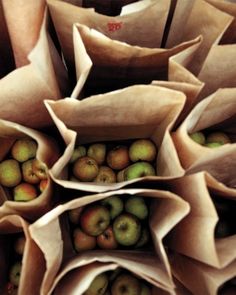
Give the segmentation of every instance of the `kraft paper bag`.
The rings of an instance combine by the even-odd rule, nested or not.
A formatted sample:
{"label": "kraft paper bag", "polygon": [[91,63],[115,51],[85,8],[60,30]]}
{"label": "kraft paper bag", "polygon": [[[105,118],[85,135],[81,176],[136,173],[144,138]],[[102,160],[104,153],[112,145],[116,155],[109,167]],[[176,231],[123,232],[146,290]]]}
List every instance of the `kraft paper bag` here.
{"label": "kraft paper bag", "polygon": [[[0,99],[2,103],[1,105],[0,116],[3,119],[16,122],[23,125],[35,128],[40,128],[52,124],[50,117],[44,106],[43,101],[45,99],[58,99],[63,97],[68,91],[68,87],[67,74],[65,68],[47,31],[47,16],[45,12],[43,23],[41,27],[37,43],[28,56],[29,63],[28,64],[10,72],[0,80]],[[4,1],[7,3],[11,3],[13,1]]]}
{"label": "kraft paper bag", "polygon": [[[58,271],[61,264],[63,265],[68,259],[80,255],[74,250],[73,241],[71,235],[71,230],[68,221],[68,211],[77,208],[83,208],[87,205],[104,199],[114,195],[118,196],[124,200],[130,196],[139,196],[144,198],[150,202],[149,208],[150,212],[149,219],[149,225],[151,236],[151,240],[152,246],[147,249],[143,249],[143,257],[148,253],[157,253],[153,259],[162,264],[162,268],[168,278],[164,279],[169,283],[172,281],[171,276],[171,272],[165,248],[163,244],[163,239],[171,229],[187,215],[190,209],[188,203],[183,200],[178,196],[170,192],[161,190],[141,189],[124,189],[111,192],[79,197],[77,191],[65,192],[67,196],[72,193],[74,199],[57,207],[49,212],[31,225],[30,230],[32,237],[43,252],[47,263],[47,271],[44,278],[42,289],[47,290],[52,282],[54,277]],[[137,253],[141,250],[134,249],[120,250],[117,249],[117,253]],[[91,257],[94,251],[102,251],[101,249],[91,251]],[[50,244],[45,243],[45,240],[50,240]],[[107,254],[112,250],[106,250]]]}
{"label": "kraft paper bag", "polygon": [[[2,161],[7,155],[16,139],[28,137],[36,141],[37,145],[38,145],[36,157],[37,158],[46,164],[49,169],[52,167],[59,157],[59,149],[55,140],[45,134],[40,132],[23,126],[16,123],[3,120],[0,120],[0,141],[1,145],[0,150],[0,160]],[[53,185],[52,181],[49,176],[48,180],[48,184],[44,191],[36,198],[28,202],[21,202],[13,201],[11,198],[8,190],[2,186],[0,186],[0,217],[10,214],[18,214],[25,218],[29,220],[34,220],[51,209],[53,205]]]}
{"label": "kraft paper bag", "polygon": [[[85,25],[100,32],[106,36],[112,39],[127,43],[134,46],[139,46],[143,47],[156,48],[160,47],[162,38],[169,9],[170,0],[149,1],[139,1],[127,6],[126,12],[116,16],[108,16],[97,13],[93,10],[76,6],[62,1],[54,0],[48,0],[47,2],[49,9],[62,49],[66,61],[70,68],[73,68],[74,64],[73,39],[72,34],[72,28],[74,23]],[[129,13],[131,9],[132,7],[132,13]],[[142,2],[146,2],[145,6]]]}
{"label": "kraft paper bag", "polygon": [[[225,88],[218,90],[214,93],[200,102],[191,112],[175,132],[171,134],[182,166],[188,174],[205,170],[218,180],[230,187],[235,188],[236,184],[235,173],[236,156],[235,133],[235,122],[236,88]],[[216,148],[210,148],[200,145],[191,139],[189,135],[190,134],[196,131],[205,131],[203,130],[214,131],[220,131],[225,132],[233,142]]]}
{"label": "kraft paper bag", "polygon": [[216,226],[219,219],[222,223],[222,215],[217,209],[217,200],[223,201],[234,200],[236,205],[236,192],[226,188],[222,185],[212,185],[212,180],[209,175],[202,172],[196,174],[185,176],[184,177],[169,181],[170,189],[174,192],[182,197],[185,201],[189,203],[191,209],[189,214],[172,230],[167,239],[167,245],[175,251],[216,268],[224,268],[236,259],[235,245],[236,241],[236,232],[228,234],[224,237],[219,237],[215,235]]}
{"label": "kraft paper bag", "polygon": [[176,91],[152,85],[135,85],[116,91],[100,95],[92,96],[81,101],[70,98],[63,99],[56,102],[46,100],[45,104],[66,145],[65,152],[50,170],[50,174],[55,182],[64,187],[87,191],[99,192],[117,189],[129,184],[141,181],[143,181],[149,177],[139,178],[119,183],[105,184],[97,184],[90,182],[82,182],[68,181],[67,176],[68,164],[76,144],[80,144],[105,141],[115,141],[118,143],[122,140],[140,138],[151,138],[159,150],[156,162],[157,166],[157,176],[168,176],[169,171],[173,171],[172,167],[179,166],[178,158],[172,141],[169,132],[182,108],[185,102],[185,95],[181,92]]}
{"label": "kraft paper bag", "polygon": [[207,265],[199,262],[193,259],[191,259],[185,256],[174,253],[170,260],[173,272],[176,277],[187,289],[191,291],[191,294],[196,295],[202,294],[207,295],[234,295],[236,290],[234,286],[229,292],[220,292],[220,290],[225,283],[235,277],[236,271],[236,260],[224,268],[220,269],[214,268]]}
{"label": "kraft paper bag", "polygon": [[203,0],[196,0],[184,1],[178,0],[176,5],[166,45],[167,48],[171,47],[176,44],[196,38],[199,34],[203,36],[203,41],[194,59],[188,68],[193,74],[197,75],[201,69],[202,65],[210,50],[212,45],[218,44],[222,36],[231,24],[234,19],[231,15],[222,11],[211,5],[207,2]]}
{"label": "kraft paper bag", "polygon": [[41,251],[33,240],[31,239],[28,228],[30,224],[18,215],[9,215],[4,217],[0,218],[0,247],[1,267],[1,271],[0,290],[1,294],[12,294],[7,292],[7,284],[9,281],[9,269],[11,265],[10,261],[12,260],[14,248],[13,249],[14,234],[22,233],[25,235],[26,241],[23,255],[22,260],[22,268],[21,272],[20,281],[17,294],[20,295],[31,294],[40,295],[40,287],[45,269],[45,265],[44,258]]}

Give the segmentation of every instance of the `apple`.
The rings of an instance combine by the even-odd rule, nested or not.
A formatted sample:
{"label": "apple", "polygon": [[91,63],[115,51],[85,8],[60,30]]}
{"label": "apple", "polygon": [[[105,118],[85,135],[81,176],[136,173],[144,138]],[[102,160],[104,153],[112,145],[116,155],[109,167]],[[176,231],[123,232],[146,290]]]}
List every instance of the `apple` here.
{"label": "apple", "polygon": [[229,143],[231,143],[231,141],[229,137],[223,132],[213,132],[209,134],[206,138],[206,143],[220,143],[222,145]]}
{"label": "apple", "polygon": [[141,285],[138,279],[132,275],[127,273],[126,273],[119,275],[114,281],[111,287],[111,291],[112,295],[139,295],[141,291]]}
{"label": "apple", "polygon": [[147,162],[138,162],[128,166],[125,170],[124,175],[124,179],[126,180],[130,180],[141,177],[148,176],[153,176],[156,174],[155,171],[154,167],[149,163]]}
{"label": "apple", "polygon": [[32,167],[33,171],[37,176],[40,180],[47,179],[48,177],[48,169],[47,165],[43,162],[35,158],[36,159],[33,159],[32,163]]}
{"label": "apple", "polygon": [[37,196],[37,191],[35,187],[31,184],[22,182],[23,183],[21,183],[15,187],[13,191],[14,201],[21,201],[23,202],[32,200],[36,198]]}
{"label": "apple", "polygon": [[73,163],[74,162],[79,158],[85,156],[86,156],[86,150],[85,146],[81,145],[78,145],[73,151],[72,155],[69,161],[69,163]]}
{"label": "apple", "polygon": [[96,161],[90,157],[86,156],[85,156],[76,160],[73,165],[73,173],[76,178],[81,181],[85,181],[90,182],[88,181],[93,181],[96,177],[98,175],[99,169],[98,165]]}
{"label": "apple", "polygon": [[100,248],[105,249],[116,249],[118,246],[118,244],[116,240],[114,235],[112,226],[109,226],[106,230],[99,235],[97,237],[97,244]]}
{"label": "apple", "polygon": [[36,156],[37,146],[37,145],[36,141],[35,141],[30,138],[24,138],[16,140],[11,149],[11,154],[13,158],[19,162],[24,162]]}
{"label": "apple", "polygon": [[151,290],[146,284],[142,283],[141,286],[141,291],[140,295],[151,295]]}
{"label": "apple", "polygon": [[22,267],[22,263],[21,262],[17,262],[15,263],[14,263],[10,269],[9,276],[10,284],[11,282],[14,286],[18,287],[19,285],[21,271]]}
{"label": "apple", "polygon": [[109,280],[108,281],[108,277],[106,273],[102,273],[98,275],[97,275],[92,282],[89,287],[83,294],[84,295],[104,295],[107,289]]}
{"label": "apple", "polygon": [[157,151],[155,144],[150,140],[148,139],[137,139],[139,140],[135,140],[131,145],[129,149],[129,158],[130,158],[132,162],[142,161],[146,161],[151,162],[155,159]]}
{"label": "apple", "polygon": [[22,255],[23,255],[24,250],[25,246],[26,240],[25,236],[23,234],[15,240],[14,245],[14,249],[17,254]]}
{"label": "apple", "polygon": [[113,219],[119,215],[123,210],[124,206],[122,199],[120,197],[113,195],[115,196],[111,196],[102,200],[101,203],[103,206],[107,207],[110,213],[111,220],[112,219]]}
{"label": "apple", "polygon": [[69,213],[69,219],[71,223],[78,225],[79,223],[80,214],[81,214],[83,207],[78,207],[80,208],[76,208],[69,210],[68,215]]}
{"label": "apple", "polygon": [[106,156],[106,145],[101,143],[94,143],[89,146],[88,149],[87,155],[92,158],[96,161],[98,165],[102,165],[104,163]]}
{"label": "apple", "polygon": [[189,135],[192,140],[201,145],[204,145],[206,140],[205,135],[204,136],[203,132],[199,131],[197,132],[195,132]]}
{"label": "apple", "polygon": [[106,166],[101,166],[99,169],[99,170],[98,174],[94,180],[94,182],[101,183],[115,183],[116,181],[116,175],[115,173],[110,167]]}
{"label": "apple", "polygon": [[9,160],[5,160],[0,163],[0,184],[7,187],[13,187],[17,185],[21,182],[22,178],[20,167],[19,163],[16,160],[12,159],[7,159]]}
{"label": "apple", "polygon": [[33,160],[31,159],[24,162],[22,164],[22,173],[24,181],[32,184],[36,184],[40,182],[40,180],[36,174],[34,173],[32,164],[33,162]]}
{"label": "apple", "polygon": [[80,225],[83,231],[89,235],[93,236],[97,236],[101,234],[104,230],[106,230],[110,223],[110,215],[109,210],[105,207],[101,205],[96,204],[92,204],[92,205],[86,207],[81,214],[80,219]]}
{"label": "apple", "polygon": [[49,182],[48,179],[42,179],[39,184],[39,189],[41,193],[45,190]]}
{"label": "apple", "polygon": [[130,161],[129,157],[128,148],[125,146],[117,146],[115,147],[107,153],[107,162],[110,167],[115,170],[119,170],[123,169],[129,165]]}
{"label": "apple", "polygon": [[150,239],[150,235],[149,230],[145,227],[143,227],[141,233],[141,235],[135,246],[137,248],[141,248],[146,245],[148,244],[146,243],[148,243]]}
{"label": "apple", "polygon": [[216,148],[221,146],[224,145],[218,142],[213,142],[211,143],[206,143],[205,146],[209,148]]}
{"label": "apple", "polygon": [[148,213],[148,208],[143,198],[138,196],[132,196],[128,198],[125,203],[125,208],[126,212],[130,213],[134,215],[140,219],[142,220],[146,218],[147,218],[149,211]]}
{"label": "apple", "polygon": [[131,246],[136,244],[139,239],[141,235],[141,224],[140,222],[135,216],[128,213],[123,213],[116,217],[113,224],[113,229],[115,237],[118,243],[124,246]]}
{"label": "apple", "polygon": [[73,243],[75,248],[77,252],[79,252],[87,250],[91,250],[95,248],[96,246],[96,238],[92,236],[88,235],[81,230],[82,229],[76,228],[73,232]]}
{"label": "apple", "polygon": [[117,173],[117,182],[120,182],[125,181],[125,169],[121,170]]}

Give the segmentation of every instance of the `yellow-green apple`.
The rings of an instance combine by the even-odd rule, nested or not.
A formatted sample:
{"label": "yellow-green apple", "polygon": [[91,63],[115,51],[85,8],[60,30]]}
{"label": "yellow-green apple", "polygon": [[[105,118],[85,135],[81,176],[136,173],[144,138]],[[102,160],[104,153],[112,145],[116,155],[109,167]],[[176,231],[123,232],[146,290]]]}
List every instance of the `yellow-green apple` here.
{"label": "yellow-green apple", "polygon": [[114,235],[112,226],[109,226],[106,230],[99,235],[97,237],[97,244],[100,248],[105,249],[116,249],[118,246],[118,244],[116,240]]}
{"label": "yellow-green apple", "polygon": [[32,167],[33,171],[37,176],[38,178],[42,180],[43,179],[47,179],[48,177],[48,168],[46,164],[46,163],[43,162],[35,158],[36,159],[33,159],[32,163]]}
{"label": "yellow-green apple", "polygon": [[22,178],[20,166],[18,162],[19,161],[17,161],[13,159],[9,159],[2,161],[0,164],[0,184],[7,187],[13,187],[17,185],[21,182]]}
{"label": "yellow-green apple", "polygon": [[89,235],[93,236],[97,236],[99,235],[109,226],[110,222],[110,215],[109,210],[105,207],[101,205],[95,204],[90,204],[92,205],[87,205],[87,206],[82,212],[80,216],[80,225],[83,231]]}
{"label": "yellow-green apple", "polygon": [[17,238],[14,243],[14,249],[17,254],[22,255],[23,255],[24,250],[26,241],[25,235],[23,234]]}
{"label": "yellow-green apple", "polygon": [[79,221],[80,215],[83,209],[83,207],[77,207],[79,208],[75,208],[70,210],[69,211],[68,213],[70,222],[76,225],[80,224],[79,223]]}
{"label": "yellow-green apple", "polygon": [[132,215],[128,213],[123,213],[121,214],[115,218],[113,225],[113,231],[116,239],[118,243],[124,246],[130,246],[135,245],[138,241],[141,235],[141,225],[140,220],[133,215]]}
{"label": "yellow-green apple", "polygon": [[110,167],[115,170],[119,170],[123,169],[129,165],[130,161],[129,157],[128,148],[125,146],[117,146],[115,147],[107,153],[107,162]]}
{"label": "yellow-green apple", "polygon": [[142,161],[146,161],[150,162],[154,160],[156,156],[157,150],[155,145],[151,140],[147,139],[137,139],[139,140],[135,140],[131,145],[129,149],[129,157],[132,162]]}
{"label": "yellow-green apple", "polygon": [[92,282],[89,287],[83,294],[84,295],[104,295],[107,289],[109,280],[108,281],[108,277],[106,273],[102,273],[98,275],[97,275]]}
{"label": "yellow-green apple", "polygon": [[94,182],[101,183],[115,183],[116,181],[116,175],[115,173],[110,167],[106,166],[101,166],[100,165],[98,174],[94,180]]}
{"label": "yellow-green apple", "polygon": [[11,154],[13,158],[19,162],[23,162],[27,161],[27,160],[35,157],[36,156],[37,146],[37,142],[30,138],[24,138],[16,140],[11,149]]}
{"label": "yellow-green apple", "polygon": [[107,208],[109,210],[111,219],[113,219],[119,215],[123,210],[124,206],[123,200],[119,197],[115,195],[106,198],[101,201],[101,204]]}
{"label": "yellow-green apple", "polygon": [[82,229],[76,228],[73,232],[73,240],[74,246],[77,252],[79,252],[87,250],[91,250],[95,248],[96,246],[96,238],[92,236],[88,235],[81,230]]}
{"label": "yellow-green apple", "polygon": [[41,193],[45,190],[49,182],[48,179],[42,179],[39,184],[39,189]]}
{"label": "yellow-green apple", "polygon": [[15,187],[14,188],[13,192],[14,200],[16,201],[20,201],[24,202],[32,200],[36,198],[37,196],[37,191],[35,187],[31,184],[22,182],[23,183],[21,183]]}
{"label": "yellow-green apple", "polygon": [[132,275],[127,273],[125,273],[120,275],[114,280],[114,281],[111,287],[111,291],[112,295],[140,295],[141,289],[141,285],[139,279],[138,279]]}
{"label": "yellow-green apple", "polygon": [[78,145],[78,147],[77,145],[73,151],[72,155],[69,161],[71,163],[75,162],[78,158],[85,156],[86,156],[86,150],[85,146],[81,145]]}
{"label": "yellow-green apple", "polygon": [[206,140],[204,133],[200,131],[196,131],[198,132],[195,132],[189,135],[192,140],[201,145],[204,145]]}
{"label": "yellow-green apple", "polygon": [[144,198],[143,198],[139,196],[130,196],[125,202],[125,208],[126,212],[128,212],[134,215],[140,219],[142,220],[146,218],[147,218],[148,214],[148,207],[146,203],[145,202]]}
{"label": "yellow-green apple", "polygon": [[146,162],[141,161],[143,162],[138,162],[131,165],[126,168],[124,174],[124,179],[126,180],[130,180],[141,177],[148,176],[154,176],[156,173],[154,168],[150,163]]}
{"label": "yellow-green apple", "polygon": [[24,181],[32,184],[36,184],[40,182],[40,180],[38,176],[34,173],[33,166],[32,167],[33,160],[31,159],[22,163],[22,171],[23,179]]}
{"label": "yellow-green apple", "polygon": [[89,146],[88,149],[87,155],[92,158],[96,161],[98,165],[102,165],[104,163],[106,156],[106,145],[101,143],[94,143]]}
{"label": "yellow-green apple", "polygon": [[205,146],[209,148],[216,148],[222,146],[223,144],[219,142],[214,142],[210,143],[206,143]]}
{"label": "yellow-green apple", "polygon": [[19,262],[14,263],[10,269],[9,275],[9,279],[11,283],[15,286],[19,286],[20,276],[21,275],[22,263],[18,261]]}
{"label": "yellow-green apple", "polygon": [[93,181],[96,177],[98,175],[99,169],[98,165],[96,161],[90,157],[86,156],[85,156],[76,160],[73,165],[73,174],[78,180],[86,182]]}
{"label": "yellow-green apple", "polygon": [[140,238],[135,245],[135,248],[141,248],[146,245],[147,245],[150,240],[150,234],[148,228],[144,227],[142,227],[141,234]]}
{"label": "yellow-green apple", "polygon": [[149,288],[146,284],[142,283],[141,284],[141,291],[140,295],[151,295],[151,291],[150,286]]}
{"label": "yellow-green apple", "polygon": [[209,134],[206,138],[206,143],[220,143],[222,145],[229,143],[231,143],[231,141],[227,134],[223,132],[213,132]]}

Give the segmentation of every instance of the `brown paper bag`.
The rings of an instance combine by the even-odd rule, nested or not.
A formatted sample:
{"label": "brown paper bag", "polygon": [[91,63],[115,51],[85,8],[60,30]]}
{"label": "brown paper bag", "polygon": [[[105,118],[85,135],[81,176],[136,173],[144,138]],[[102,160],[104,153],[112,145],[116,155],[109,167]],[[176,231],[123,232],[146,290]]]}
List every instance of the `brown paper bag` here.
{"label": "brown paper bag", "polygon": [[226,267],[220,270],[206,265],[197,261],[181,255],[177,254],[173,254],[172,258],[170,259],[173,273],[183,284],[187,288],[195,295],[203,294],[206,295],[215,295],[219,294],[226,295],[235,295],[235,290],[228,293],[218,293],[223,284],[234,277],[236,273],[236,259],[230,264]]}
{"label": "brown paper bag", "polygon": [[51,124],[50,118],[43,104],[43,99],[57,99],[63,97],[68,90],[67,85],[66,70],[47,32],[47,18],[45,13],[44,21],[40,31],[40,35],[37,43],[33,50],[30,53],[28,57],[30,63],[27,65],[15,70],[0,80],[0,98],[2,103],[1,106],[0,117],[3,119],[13,121],[27,126],[39,128]]}
{"label": "brown paper bag", "polygon": [[[47,265],[47,269],[42,286],[42,290],[46,292],[52,283],[54,277],[58,271],[61,264],[64,264],[69,258],[80,255],[75,251],[71,236],[67,212],[72,209],[80,208],[97,201],[104,199],[113,195],[117,195],[122,198],[126,198],[131,195],[140,196],[144,198],[149,198],[150,204],[150,212],[149,223],[153,246],[157,256],[153,257],[156,262],[162,264],[163,273],[166,273],[165,284],[170,284],[171,280],[171,271],[165,249],[163,243],[163,239],[167,234],[189,211],[189,205],[175,194],[165,191],[157,190],[128,189],[124,190],[118,190],[114,192],[110,192],[86,196],[82,198],[78,198],[76,191],[71,191],[75,199],[57,207],[46,214],[30,226],[30,231],[33,238],[44,254]],[[123,253],[137,253],[141,250],[118,250],[113,253]],[[143,253],[144,258],[147,253],[151,253],[150,248]],[[45,240],[50,240],[50,244],[45,244]],[[106,250],[107,254],[112,250]],[[69,190],[66,195],[70,195]],[[103,250],[97,250],[98,252]],[[91,254],[95,251],[94,249]]]}
{"label": "brown paper bag", "polygon": [[6,290],[7,286],[6,286],[9,281],[9,274],[10,260],[12,260],[13,246],[13,235],[22,232],[25,234],[26,241],[22,261],[22,269],[20,279],[17,295],[33,294],[37,295],[40,294],[40,287],[45,269],[45,264],[44,259],[42,253],[30,236],[28,229],[29,224],[23,219],[19,216],[15,215],[8,215],[0,219],[0,246],[1,268],[0,293],[3,294],[9,294]]}
{"label": "brown paper bag", "polygon": [[234,19],[231,15],[224,12],[216,8],[203,0],[198,0],[196,1],[193,0],[189,1],[177,1],[177,2],[168,37],[166,47],[168,48],[172,46],[181,42],[190,40],[197,37],[199,35],[203,35],[203,41],[194,59],[188,68],[190,71],[196,75],[198,74],[207,55],[213,44],[217,44],[224,33],[230,25]]}
{"label": "brown paper bag", "polygon": [[[236,92],[235,88],[227,88],[223,89],[220,89],[210,96],[201,101],[191,112],[177,130],[171,134],[182,166],[188,174],[200,171],[205,170],[214,176],[217,180],[222,182],[231,187],[236,187],[235,171],[236,157],[235,132],[235,117],[235,107],[236,101],[235,96]],[[226,132],[232,140],[232,144],[226,144],[217,148],[209,148],[198,144],[191,139],[188,135],[196,131],[205,130],[206,129],[210,131],[215,130]]]}
{"label": "brown paper bag", "polygon": [[[108,93],[101,95],[96,95],[81,101],[69,98],[56,102],[50,101],[46,101],[46,106],[65,142],[67,147],[63,155],[51,169],[50,173],[55,182],[65,187],[86,191],[100,192],[104,191],[117,189],[144,179],[148,179],[148,177],[135,179],[129,181],[111,184],[97,184],[89,182],[80,182],[68,181],[66,173],[69,161],[76,143],[87,143],[103,141],[119,141],[127,139],[144,138],[150,138],[160,150],[157,157],[157,175],[162,176],[164,172],[168,174],[167,167],[170,165],[175,166],[175,160],[179,161],[169,134],[166,135],[172,127],[175,120],[182,108],[185,100],[185,95],[180,92],[156,86],[148,85],[136,85],[121,90]],[[166,143],[162,148],[162,141]]]}
{"label": "brown paper bag", "polygon": [[[15,140],[24,137],[29,137],[37,142],[38,146],[36,157],[47,165],[50,169],[59,157],[59,150],[55,141],[44,134],[37,131],[20,125],[15,123],[3,120],[0,120],[0,140],[1,144],[0,153],[0,160],[2,161],[8,153],[11,147]],[[9,192],[1,186],[0,189],[0,217],[10,214],[18,214],[27,219],[34,220],[51,209],[53,204],[53,186],[52,181],[49,177],[49,181],[48,185],[42,193],[35,199],[28,202],[20,202],[12,201],[9,197]]]}
{"label": "brown paper bag", "polygon": [[236,201],[236,193],[226,189],[223,185],[219,185],[217,190],[208,186],[209,179],[209,175],[202,172],[169,181],[169,182],[172,191],[179,195],[190,204],[191,211],[173,230],[168,237],[168,244],[173,250],[190,257],[217,268],[222,268],[228,265],[236,259],[235,245],[236,241],[236,233],[223,238],[218,238],[215,234],[216,225],[218,220],[221,220],[220,213],[217,214],[215,203],[217,199],[223,200],[232,199]]}

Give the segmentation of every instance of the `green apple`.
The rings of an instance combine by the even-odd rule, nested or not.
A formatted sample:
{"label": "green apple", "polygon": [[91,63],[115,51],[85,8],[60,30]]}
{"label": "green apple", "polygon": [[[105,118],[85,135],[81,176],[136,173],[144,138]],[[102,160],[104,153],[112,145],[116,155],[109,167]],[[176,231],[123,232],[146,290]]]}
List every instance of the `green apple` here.
{"label": "green apple", "polygon": [[49,178],[48,177],[48,169],[47,165],[43,162],[35,158],[36,159],[33,159],[32,163],[32,167],[33,171],[37,177],[41,180]]}
{"label": "green apple", "polygon": [[142,227],[141,235],[139,240],[137,242],[135,246],[137,248],[141,248],[146,245],[147,245],[150,240],[150,235],[149,231],[146,227]]}
{"label": "green apple", "polygon": [[129,165],[130,161],[129,157],[128,148],[125,146],[120,146],[120,145],[115,147],[107,153],[107,162],[110,167],[115,170],[119,170],[123,169]]}
{"label": "green apple", "polygon": [[73,173],[74,175],[78,180],[86,182],[93,181],[96,177],[98,175],[99,169],[98,165],[96,161],[90,157],[86,156],[85,156],[76,160],[73,165]]}
{"label": "green apple", "polygon": [[206,143],[205,146],[209,148],[216,148],[222,146],[222,144],[218,142],[214,142],[210,143]]}
{"label": "green apple", "polygon": [[75,248],[77,252],[79,252],[87,250],[91,250],[95,248],[96,246],[96,238],[92,236],[88,235],[81,230],[82,229],[76,228],[73,232],[73,243]]}
{"label": "green apple", "polygon": [[112,226],[109,226],[106,230],[99,235],[97,237],[97,245],[102,249],[116,249],[118,246],[118,244],[115,238]]}
{"label": "green apple", "polygon": [[101,203],[103,206],[107,207],[110,213],[111,220],[112,219],[113,219],[119,215],[123,210],[124,206],[122,199],[120,197],[113,195],[115,196],[111,196],[102,200]]}
{"label": "green apple", "polygon": [[37,142],[30,138],[23,138],[21,139],[16,140],[11,149],[11,154],[13,158],[19,162],[24,162],[36,156],[37,146]]}
{"label": "green apple", "polygon": [[139,239],[141,235],[141,224],[139,220],[135,216],[128,213],[123,213],[116,217],[113,224],[113,231],[116,239],[119,244],[125,246],[131,246],[136,244]]}
{"label": "green apple", "polygon": [[33,161],[34,160],[30,159],[22,163],[22,171],[23,179],[24,181],[32,184],[36,184],[40,182],[40,180],[36,174],[34,173],[32,165]]}
{"label": "green apple", "polygon": [[109,210],[105,207],[101,205],[91,204],[93,205],[88,205],[82,212],[80,216],[80,225],[83,231],[89,235],[93,236],[97,236],[101,234],[103,231],[107,229],[110,223],[110,215]]}
{"label": "green apple", "polygon": [[116,175],[115,173],[110,167],[106,166],[101,166],[100,165],[98,174],[94,180],[94,182],[101,183],[115,183],[116,181]]}
{"label": "green apple", "polygon": [[15,187],[13,191],[14,201],[19,201],[23,202],[30,201],[36,198],[37,196],[37,191],[35,187],[31,184],[21,182],[23,183],[21,183]]}
{"label": "green apple", "polygon": [[150,163],[146,162],[138,162],[128,166],[125,170],[124,175],[124,179],[126,180],[130,180],[141,177],[148,176],[152,176],[156,175],[155,169],[154,168]]}
{"label": "green apple", "polygon": [[125,202],[125,208],[126,212],[130,213],[134,215],[140,219],[142,220],[146,218],[147,218],[149,211],[148,213],[148,208],[144,200],[144,198],[137,196],[130,196]]}
{"label": "green apple", "polygon": [[131,145],[129,149],[129,157],[132,162],[143,161],[151,162],[156,159],[155,158],[157,153],[157,150],[155,144],[150,140],[148,139],[137,139],[139,140],[135,140]]}
{"label": "green apple", "polygon": [[17,254],[22,255],[23,255],[24,250],[26,241],[25,235],[23,234],[17,238],[14,243],[14,249]]}
{"label": "green apple", "polygon": [[111,291],[112,295],[140,295],[141,289],[141,285],[138,279],[132,275],[130,274],[125,273],[120,275],[119,275],[114,281],[111,287]]}
{"label": "green apple", "polygon": [[74,162],[79,158],[85,156],[86,156],[86,150],[85,146],[81,145],[78,145],[78,147],[77,145],[73,151],[72,155],[69,161],[69,163],[73,163]]}
{"label": "green apple", "polygon": [[205,135],[204,136],[203,132],[199,131],[197,132],[195,132],[189,135],[192,140],[201,145],[204,145],[206,140]]}
{"label": "green apple", "polygon": [[85,295],[101,295],[105,294],[106,291],[108,286],[108,281],[109,283],[108,277],[106,273],[102,273],[95,277],[94,279],[87,290],[82,294]]}
{"label": "green apple", "polygon": [[7,159],[9,160],[5,160],[0,163],[0,184],[7,187],[13,187],[17,185],[21,182],[22,178],[20,166],[18,162],[19,161],[17,161],[13,159]]}
{"label": "green apple", "polygon": [[142,283],[141,286],[141,291],[140,295],[151,295],[151,290],[146,284]]}
{"label": "green apple", "polygon": [[206,143],[220,143],[222,145],[229,143],[231,143],[231,141],[227,134],[226,134],[223,132],[213,132],[209,134],[206,139]]}
{"label": "green apple", "polygon": [[10,269],[9,275],[9,279],[12,284],[17,287],[18,285],[19,287],[20,276],[21,274],[22,264],[21,262],[17,262],[15,263],[14,263]]}
{"label": "green apple", "polygon": [[106,145],[101,143],[94,143],[89,146],[88,149],[87,155],[92,158],[96,161],[98,165],[102,165],[104,163],[106,156]]}

